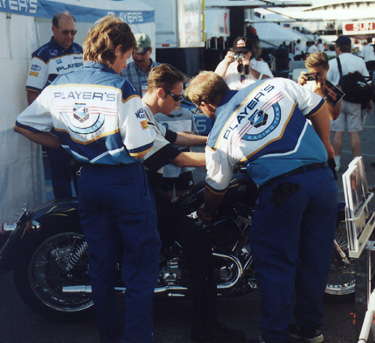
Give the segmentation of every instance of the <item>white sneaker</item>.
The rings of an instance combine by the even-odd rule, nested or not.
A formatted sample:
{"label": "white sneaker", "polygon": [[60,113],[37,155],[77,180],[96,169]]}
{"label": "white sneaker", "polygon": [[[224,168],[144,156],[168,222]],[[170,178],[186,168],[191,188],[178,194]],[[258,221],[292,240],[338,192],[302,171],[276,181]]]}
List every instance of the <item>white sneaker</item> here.
{"label": "white sneaker", "polygon": [[341,167],[340,163],[337,164],[336,162],[335,171],[338,172],[340,171],[340,167]]}

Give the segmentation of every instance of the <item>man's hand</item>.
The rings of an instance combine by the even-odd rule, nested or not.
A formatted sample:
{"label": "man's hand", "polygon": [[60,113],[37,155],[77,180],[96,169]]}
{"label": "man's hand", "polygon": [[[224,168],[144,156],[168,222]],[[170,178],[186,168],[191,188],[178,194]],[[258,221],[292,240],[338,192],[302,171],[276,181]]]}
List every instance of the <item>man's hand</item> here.
{"label": "man's hand", "polygon": [[212,220],[212,213],[207,211],[206,211],[204,202],[197,210],[197,214],[200,219],[205,222],[213,221]]}

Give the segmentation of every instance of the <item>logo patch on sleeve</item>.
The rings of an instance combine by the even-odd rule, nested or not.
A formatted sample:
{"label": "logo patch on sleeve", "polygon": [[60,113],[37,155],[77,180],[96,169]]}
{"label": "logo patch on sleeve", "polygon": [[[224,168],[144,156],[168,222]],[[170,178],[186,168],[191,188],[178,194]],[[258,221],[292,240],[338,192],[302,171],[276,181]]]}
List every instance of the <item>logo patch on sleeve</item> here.
{"label": "logo patch on sleeve", "polygon": [[30,71],[29,74],[31,76],[38,77],[39,73],[34,71]]}
{"label": "logo patch on sleeve", "polygon": [[150,128],[149,127],[147,120],[144,120],[140,122],[143,130]]}

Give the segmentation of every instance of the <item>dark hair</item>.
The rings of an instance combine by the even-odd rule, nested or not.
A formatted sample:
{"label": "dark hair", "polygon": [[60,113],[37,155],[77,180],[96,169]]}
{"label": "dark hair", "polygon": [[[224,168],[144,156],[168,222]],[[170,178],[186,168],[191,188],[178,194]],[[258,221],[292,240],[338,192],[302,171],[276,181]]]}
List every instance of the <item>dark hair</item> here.
{"label": "dark hair", "polygon": [[76,19],[69,13],[71,12],[65,11],[67,12],[62,12],[57,14],[53,17],[52,22],[53,26],[58,27],[59,22],[62,17],[70,17],[75,23],[76,21]]}
{"label": "dark hair", "polygon": [[121,51],[124,53],[129,50],[134,49],[137,45],[135,38],[128,24],[115,16],[106,16],[98,22],[95,26],[91,28],[84,40],[83,49],[83,57],[85,61],[93,61],[98,62],[111,68],[115,59],[115,48],[121,44]]}
{"label": "dark hair", "polygon": [[183,86],[187,81],[187,77],[180,71],[175,67],[169,64],[164,63],[154,67],[151,70],[148,77],[148,92],[153,92],[155,89],[160,88],[172,89],[177,82],[183,82]]}

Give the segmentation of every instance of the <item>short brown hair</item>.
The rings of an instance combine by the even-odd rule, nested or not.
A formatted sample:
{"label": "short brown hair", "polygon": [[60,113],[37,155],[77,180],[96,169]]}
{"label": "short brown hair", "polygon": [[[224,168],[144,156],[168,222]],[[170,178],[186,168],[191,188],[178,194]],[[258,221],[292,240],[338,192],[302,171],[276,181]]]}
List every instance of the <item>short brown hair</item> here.
{"label": "short brown hair", "polygon": [[158,88],[165,88],[169,90],[173,88],[177,82],[182,82],[184,86],[187,81],[187,77],[183,73],[173,66],[169,64],[161,64],[151,69],[148,78],[148,92],[152,92]]}
{"label": "short brown hair", "polygon": [[115,59],[115,48],[120,45],[122,46],[121,51],[124,53],[129,50],[134,49],[137,45],[135,38],[128,24],[115,16],[107,16],[102,19],[92,28],[90,30],[84,40],[83,49],[83,55],[84,61],[91,61],[98,62],[111,68]]}
{"label": "short brown hair", "polygon": [[306,68],[311,68],[318,67],[322,66],[326,71],[329,67],[328,58],[326,54],[323,52],[317,52],[309,54],[305,61],[305,64]]}
{"label": "short brown hair", "polygon": [[342,45],[336,44],[336,47],[339,47],[341,52],[346,53],[346,52],[350,53],[352,51],[351,46],[352,45]]}
{"label": "short brown hair", "polygon": [[202,101],[208,104],[218,105],[223,96],[230,90],[224,79],[216,73],[209,71],[202,71],[196,76],[191,80],[185,92],[185,97],[186,97],[197,106],[200,106]]}

